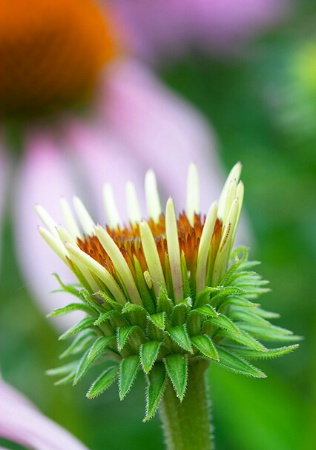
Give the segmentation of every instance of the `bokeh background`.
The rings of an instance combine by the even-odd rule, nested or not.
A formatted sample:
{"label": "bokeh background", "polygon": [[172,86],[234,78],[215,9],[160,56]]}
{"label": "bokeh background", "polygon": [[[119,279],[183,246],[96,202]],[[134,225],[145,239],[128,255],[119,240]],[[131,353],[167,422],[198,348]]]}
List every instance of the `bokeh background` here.
{"label": "bokeh background", "polygon": [[[267,379],[255,380],[227,372],[222,368],[210,366],[209,376],[217,449],[225,450],[313,450],[316,445],[316,363],[315,354],[316,334],[316,296],[315,291],[316,263],[316,6],[312,0],[296,0],[283,20],[249,40],[236,52],[208,52],[196,49],[160,64],[154,64],[153,69],[163,82],[197,108],[205,116],[216,137],[219,158],[226,172],[239,159],[243,165],[242,178],[246,186],[245,207],[252,243],[251,258],[263,261],[258,271],[270,282],[271,292],[262,298],[262,306],[282,314],[277,323],[304,337],[298,350],[280,359],[258,363],[268,375]],[[84,397],[89,384],[89,374],[77,387],[53,386],[53,380],[45,375],[45,371],[58,363],[58,356],[65,347],[57,338],[58,334],[51,321],[45,318],[32,297],[16,261],[11,219],[8,213],[4,223],[0,287],[0,364],[3,377],[25,394],[47,415],[65,427],[78,437],[91,449],[131,450],[141,448],[156,450],[163,448],[162,434],[158,416],[146,424],[142,423],[144,408],[143,380],[140,375],[132,391],[123,402],[119,401],[116,386],[112,386],[104,395],[92,401]],[[0,443],[14,449],[23,448],[0,439]]]}

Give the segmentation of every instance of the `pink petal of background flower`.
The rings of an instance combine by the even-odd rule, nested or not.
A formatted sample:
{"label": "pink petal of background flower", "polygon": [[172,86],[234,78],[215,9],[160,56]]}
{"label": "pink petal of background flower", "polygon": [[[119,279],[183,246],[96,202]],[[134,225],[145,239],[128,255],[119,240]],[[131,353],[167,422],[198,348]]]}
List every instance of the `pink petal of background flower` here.
{"label": "pink petal of background flower", "polygon": [[181,0],[112,0],[111,5],[118,17],[125,26],[129,36],[130,45],[134,51],[147,59],[155,60],[160,57],[170,56],[177,57],[187,53],[193,45],[207,51],[221,49],[230,50],[236,49],[237,43],[259,32],[265,28],[276,23],[285,16],[290,8],[290,2],[286,0]]}
{"label": "pink petal of background flower", "polygon": [[48,418],[41,414],[31,402],[25,397],[2,380],[0,378],[0,436],[25,446],[39,450],[88,450],[83,444],[60,426]]}
{"label": "pink petal of background flower", "polygon": [[[75,185],[75,172],[70,166],[65,153],[53,134],[47,130],[31,131],[26,140],[25,151],[18,175],[16,176],[14,210],[15,219],[14,224],[16,238],[15,243],[17,254],[22,265],[22,269],[29,287],[46,314],[59,307],[69,303],[69,296],[64,293],[52,294],[52,291],[59,287],[57,280],[51,274],[58,273],[64,282],[75,282],[66,265],[50,249],[40,236],[37,228],[40,222],[34,210],[35,203],[49,204],[51,214],[56,219],[57,223],[62,223],[62,218],[59,200],[62,195],[71,199],[76,190]],[[61,316],[59,323],[69,324],[69,320]]]}

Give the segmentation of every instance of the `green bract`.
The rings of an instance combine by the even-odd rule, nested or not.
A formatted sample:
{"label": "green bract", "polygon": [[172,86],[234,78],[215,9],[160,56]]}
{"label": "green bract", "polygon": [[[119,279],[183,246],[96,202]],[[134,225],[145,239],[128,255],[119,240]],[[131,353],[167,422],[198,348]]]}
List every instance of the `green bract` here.
{"label": "green bract", "polygon": [[[57,276],[62,289],[76,296],[78,300],[63,308],[53,311],[52,317],[78,309],[85,312],[85,317],[59,338],[76,337],[61,357],[73,356],[74,362],[49,372],[63,377],[56,383],[71,382],[75,385],[92,365],[98,364],[100,374],[88,390],[87,397],[92,398],[100,394],[118,378],[120,399],[124,398],[131,388],[139,370],[143,370],[147,380],[146,398],[147,404],[145,421],[154,415],[167,383],[171,382],[174,390],[180,401],[184,398],[188,379],[189,365],[201,358],[241,374],[256,377],[265,377],[264,373],[254,366],[249,360],[279,356],[292,351],[297,345],[281,346],[285,342],[298,340],[291,332],[269,322],[278,315],[264,311],[256,301],[258,296],[267,291],[265,281],[251,269],[259,263],[247,261],[247,249],[241,248],[231,251],[242,205],[243,186],[239,179],[241,167],[238,163],[232,170],[223,189],[219,202],[212,204],[205,218],[199,212],[198,180],[195,166],[189,168],[187,212],[177,218],[172,199],[167,200],[165,214],[162,213],[154,175],[152,171],[146,175],[145,184],[149,221],[142,220],[133,186],[129,182],[127,190],[131,224],[126,229],[121,227],[110,187],[106,185],[104,192],[110,224],[105,228],[95,224],[79,199],[75,198],[74,204],[82,229],[82,234],[66,201],[62,199],[62,206],[68,230],[56,224],[42,207],[36,207],[46,227],[39,230],[45,239],[77,276],[80,286],[64,285]],[[278,348],[269,348],[260,341],[274,341],[282,343]]]}

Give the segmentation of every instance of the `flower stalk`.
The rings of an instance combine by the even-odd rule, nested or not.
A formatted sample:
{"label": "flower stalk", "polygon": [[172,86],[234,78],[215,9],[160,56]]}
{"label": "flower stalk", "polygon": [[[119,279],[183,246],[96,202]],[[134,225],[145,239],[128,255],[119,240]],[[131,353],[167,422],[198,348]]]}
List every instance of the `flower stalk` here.
{"label": "flower stalk", "polygon": [[188,374],[188,381],[185,396],[181,403],[169,381],[166,388],[159,410],[163,426],[166,445],[168,450],[194,450],[199,449],[208,450],[212,450],[212,429],[210,417],[210,403],[208,397],[208,391],[206,383],[205,374],[208,367],[208,362],[202,359],[189,365]]}

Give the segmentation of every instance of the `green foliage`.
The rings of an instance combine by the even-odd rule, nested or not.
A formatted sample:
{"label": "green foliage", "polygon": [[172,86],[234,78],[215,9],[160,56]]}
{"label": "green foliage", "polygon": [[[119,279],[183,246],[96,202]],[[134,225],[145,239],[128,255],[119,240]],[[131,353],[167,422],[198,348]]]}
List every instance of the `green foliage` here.
{"label": "green foliage", "polygon": [[161,363],[157,363],[153,368],[148,375],[148,385],[146,399],[147,399],[146,404],[146,415],[143,421],[147,421],[152,418],[156,411],[160,400],[163,394],[166,382],[166,373],[164,365]]}
{"label": "green foliage", "polygon": [[167,373],[175,390],[176,394],[180,401],[183,400],[187,384],[188,372],[188,360],[186,355],[180,354],[171,354],[166,357],[164,361]]}
{"label": "green foliage", "polygon": [[[144,371],[148,384],[146,394],[146,422],[154,415],[164,391],[167,375],[180,402],[185,396],[189,366],[194,360],[202,358],[213,364],[218,364],[234,372],[248,376],[260,378],[265,376],[262,371],[253,366],[248,360],[270,358],[283,355],[295,349],[297,345],[268,349],[259,341],[291,341],[299,339],[289,331],[271,324],[269,320],[278,316],[261,309],[255,301],[260,293],[266,292],[265,283],[257,273],[250,271],[256,263],[252,263],[247,260],[247,250],[239,249],[232,253],[232,262],[218,287],[207,287],[196,296],[189,296],[176,304],[169,298],[165,289],[161,287],[154,309],[151,304],[152,294],[147,285],[142,287],[146,290],[148,310],[145,305],[136,305],[128,302],[123,306],[119,304],[107,293],[100,292],[92,294],[85,290],[78,291],[73,287],[61,286],[82,300],[82,303],[73,303],[56,311],[51,315],[58,315],[78,309],[86,312],[87,316],[62,335],[61,340],[77,335],[62,357],[84,353],[79,360],[49,373],[62,376],[58,383],[70,382],[76,384],[87,372],[92,365],[99,363],[103,372],[92,384],[87,394],[87,398],[94,398],[105,390],[119,377],[119,394],[121,401],[130,390],[140,369]],[[120,364],[104,368],[104,364],[108,365],[108,359]]]}
{"label": "green foliage", "polygon": [[107,368],[93,383],[87,393],[87,398],[94,398],[102,393],[115,381],[118,376],[118,370],[117,366],[112,366],[108,368]]}
{"label": "green foliage", "polygon": [[134,355],[126,358],[122,359],[120,368],[120,372],[119,393],[120,398],[122,401],[127,393],[128,393],[132,386],[137,374],[139,363],[139,355]]}
{"label": "green foliage", "polygon": [[140,359],[143,369],[146,374],[148,374],[152,368],[158,356],[159,350],[162,343],[158,341],[149,341],[141,346],[140,351]]}

